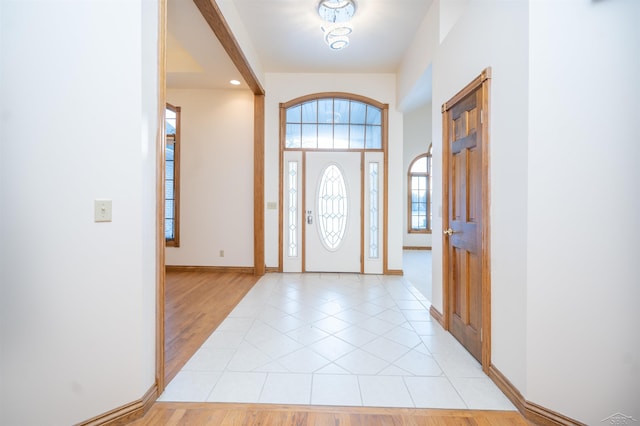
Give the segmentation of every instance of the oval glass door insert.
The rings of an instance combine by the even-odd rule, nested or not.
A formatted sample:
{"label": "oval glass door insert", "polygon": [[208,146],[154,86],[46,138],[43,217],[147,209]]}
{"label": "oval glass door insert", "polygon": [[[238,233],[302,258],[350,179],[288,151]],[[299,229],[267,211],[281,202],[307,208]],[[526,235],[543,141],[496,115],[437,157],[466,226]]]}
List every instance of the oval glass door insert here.
{"label": "oval glass door insert", "polygon": [[324,169],[321,176],[320,183],[318,187],[318,217],[320,238],[326,248],[332,251],[337,250],[344,238],[347,223],[348,205],[347,192],[343,173],[337,165],[331,164]]}

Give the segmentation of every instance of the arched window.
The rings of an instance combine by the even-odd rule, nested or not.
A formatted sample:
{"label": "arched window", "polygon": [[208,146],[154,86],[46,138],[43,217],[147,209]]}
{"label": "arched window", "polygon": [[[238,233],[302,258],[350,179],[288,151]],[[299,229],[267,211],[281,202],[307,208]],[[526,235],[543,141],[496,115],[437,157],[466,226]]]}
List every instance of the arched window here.
{"label": "arched window", "polygon": [[363,100],[338,97],[325,97],[323,98],[312,98],[286,108],[285,125],[285,149],[365,150],[382,150],[382,108],[367,103]]}
{"label": "arched window", "polygon": [[410,163],[408,174],[408,232],[413,233],[429,233],[431,230],[431,222],[432,218],[431,209],[432,181],[431,177],[432,161],[432,146],[430,146],[428,152],[418,156]]}

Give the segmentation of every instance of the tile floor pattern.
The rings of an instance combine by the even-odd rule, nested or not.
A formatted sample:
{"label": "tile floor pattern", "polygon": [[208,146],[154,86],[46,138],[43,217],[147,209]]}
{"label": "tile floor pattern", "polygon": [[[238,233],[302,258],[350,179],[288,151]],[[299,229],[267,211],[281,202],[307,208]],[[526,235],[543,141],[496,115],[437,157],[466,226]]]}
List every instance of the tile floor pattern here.
{"label": "tile floor pattern", "polygon": [[284,274],[270,273],[261,279],[173,379],[159,399],[165,401],[263,403],[319,405],[516,410],[511,403],[482,371],[478,362],[428,314],[429,302],[403,277],[349,274]]}

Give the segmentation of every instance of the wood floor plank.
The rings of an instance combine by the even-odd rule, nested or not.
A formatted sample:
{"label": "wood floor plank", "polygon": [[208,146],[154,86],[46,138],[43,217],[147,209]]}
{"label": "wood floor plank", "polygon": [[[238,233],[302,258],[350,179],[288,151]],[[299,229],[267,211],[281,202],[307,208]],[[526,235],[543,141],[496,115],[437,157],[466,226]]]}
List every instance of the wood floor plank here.
{"label": "wood floor plank", "polygon": [[251,274],[230,272],[188,271],[190,272],[167,272],[165,284],[165,383],[169,383],[197,350],[255,284],[259,278]]}
{"label": "wood floor plank", "polygon": [[196,403],[171,403],[159,402],[154,404],[145,416],[131,425],[136,426],[187,425],[255,426],[259,425],[272,426],[455,426],[465,425],[474,426],[526,426],[531,425],[516,411],[455,410],[361,407],[333,407],[256,404]]}

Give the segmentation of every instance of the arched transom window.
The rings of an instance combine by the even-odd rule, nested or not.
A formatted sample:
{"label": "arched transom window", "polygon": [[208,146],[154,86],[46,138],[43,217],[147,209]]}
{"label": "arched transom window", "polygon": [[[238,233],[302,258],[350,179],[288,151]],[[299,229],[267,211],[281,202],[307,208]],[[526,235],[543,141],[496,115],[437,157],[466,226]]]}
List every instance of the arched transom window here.
{"label": "arched transom window", "polygon": [[286,108],[284,149],[370,150],[382,150],[382,108],[358,100],[336,97],[325,97],[305,101]]}
{"label": "arched transom window", "polygon": [[431,180],[432,157],[431,152],[432,147],[430,146],[429,151],[416,157],[409,166],[408,179],[408,231],[415,233],[431,231],[431,221],[432,217],[431,210],[432,178]]}

